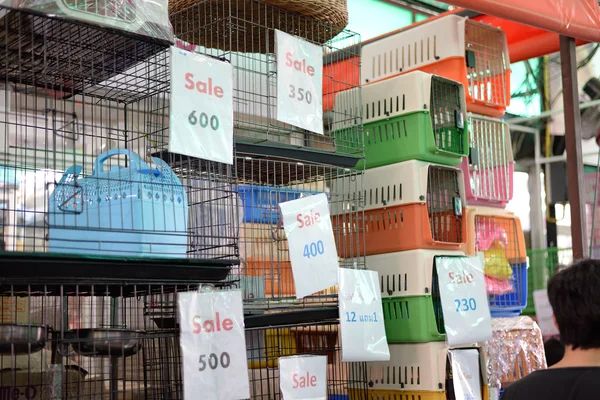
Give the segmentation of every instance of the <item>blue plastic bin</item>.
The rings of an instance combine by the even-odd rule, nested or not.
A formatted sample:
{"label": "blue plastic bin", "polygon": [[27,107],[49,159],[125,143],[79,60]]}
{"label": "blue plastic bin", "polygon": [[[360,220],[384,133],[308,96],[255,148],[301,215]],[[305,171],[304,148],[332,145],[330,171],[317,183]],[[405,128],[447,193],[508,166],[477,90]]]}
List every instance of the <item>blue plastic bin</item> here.
{"label": "blue plastic bin", "polygon": [[[95,161],[92,176],[82,176],[82,166],[72,166],[65,173],[50,196],[48,214],[49,236],[49,249],[53,252],[119,256],[186,257],[187,245],[188,202],[186,191],[178,178],[163,160],[152,158],[156,168],[152,168],[135,153],[124,149],[114,149],[100,155]],[[128,156],[128,167],[114,166],[109,170],[104,170],[104,162],[115,156]]]}
{"label": "blue plastic bin", "polygon": [[249,185],[241,185],[237,187],[237,191],[242,202],[244,210],[243,222],[250,223],[278,224],[280,219],[279,203],[295,200],[306,196],[319,194],[323,192],[310,191],[295,189],[289,189],[280,187]]}
{"label": "blue plastic bin", "polygon": [[527,276],[527,263],[512,264],[511,266],[513,270],[512,279],[512,283],[515,290],[511,293],[500,295],[494,295],[490,296],[490,311],[492,317],[512,317],[520,315],[527,305],[527,295],[528,291]]}

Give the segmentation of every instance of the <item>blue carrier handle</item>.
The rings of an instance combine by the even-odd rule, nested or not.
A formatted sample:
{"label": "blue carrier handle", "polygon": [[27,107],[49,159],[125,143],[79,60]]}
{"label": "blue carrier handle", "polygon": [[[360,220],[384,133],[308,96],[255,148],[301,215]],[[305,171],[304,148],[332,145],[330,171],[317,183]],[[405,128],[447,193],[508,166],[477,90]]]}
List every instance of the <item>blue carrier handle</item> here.
{"label": "blue carrier handle", "polygon": [[120,155],[124,155],[128,157],[130,166],[128,168],[143,169],[149,169],[149,167],[141,158],[138,154],[130,150],[124,149],[111,149],[99,155],[95,160],[94,165],[93,176],[97,175],[104,172],[103,164],[110,158],[114,156]]}

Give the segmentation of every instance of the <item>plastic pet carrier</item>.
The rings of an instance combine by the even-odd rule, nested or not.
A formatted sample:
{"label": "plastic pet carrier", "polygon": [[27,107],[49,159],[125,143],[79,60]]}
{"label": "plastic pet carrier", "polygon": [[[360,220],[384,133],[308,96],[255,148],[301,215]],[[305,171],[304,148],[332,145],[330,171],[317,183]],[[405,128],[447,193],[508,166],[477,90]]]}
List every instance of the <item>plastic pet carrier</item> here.
{"label": "plastic pet carrier", "polygon": [[[188,201],[186,192],[179,179],[163,160],[153,157],[154,169],[133,152],[123,149],[114,149],[99,155],[95,161],[93,173],[88,176],[83,175],[83,167],[75,165],[69,168],[58,183],[50,196],[48,212],[49,238],[49,249],[53,252],[122,256],[186,257],[188,238]],[[107,169],[107,164],[112,164],[111,168]]]}
{"label": "plastic pet carrier", "polygon": [[409,251],[367,256],[366,263],[368,269],[378,271],[379,275],[386,335],[389,343],[413,343],[437,341],[445,341],[445,331],[435,261],[439,257],[465,257],[464,253],[447,251],[441,252],[430,250],[414,250]]}
{"label": "plastic pet carrier", "polygon": [[479,347],[471,347],[449,348],[445,342],[433,342],[418,344],[394,344],[389,346],[390,352],[390,361],[380,362],[370,362],[359,364],[354,364],[350,371],[350,379],[361,376],[368,381],[369,390],[366,394],[358,390],[349,389],[349,397],[353,400],[394,400],[398,399],[445,400],[464,400],[456,398],[453,387],[453,373],[451,359],[451,351],[455,351],[475,349],[479,352],[480,358],[479,383],[480,381],[482,399],[488,399],[488,393],[486,365],[484,353]]}
{"label": "plastic pet carrier", "polygon": [[514,162],[509,126],[501,120],[470,114],[468,119],[469,123],[470,151],[469,156],[464,158],[460,166],[463,171],[465,182],[467,205],[486,205],[504,208],[513,196]]}
{"label": "plastic pet carrier", "polygon": [[[420,161],[407,161],[402,163],[366,170],[363,193],[355,193],[353,197],[360,197],[365,206],[365,214],[337,215],[333,220],[334,228],[343,233],[335,238],[339,241],[345,240],[344,236],[358,235],[360,240],[366,240],[366,254],[370,255],[418,249],[453,250],[461,250],[466,242],[466,222],[463,217],[464,197],[462,172],[457,168],[432,164]],[[344,185],[343,180],[337,180],[332,183],[332,189],[337,185]],[[343,211],[335,207],[332,213],[337,214]],[[364,230],[356,229],[364,222]]]}
{"label": "plastic pet carrier", "polygon": [[[362,90],[362,112],[364,127],[364,144],[366,160],[366,169],[414,159],[449,165],[458,165],[468,152],[465,97],[463,86],[460,82],[418,71],[366,86]],[[345,110],[341,109],[334,115],[333,134],[335,139],[346,143],[359,142],[363,136],[353,138],[348,136],[361,134],[352,129],[356,122],[344,117]],[[344,99],[355,95],[351,90],[337,94],[336,107],[341,107],[349,102]],[[363,167],[359,162],[357,168]],[[343,152],[343,147],[337,150]]]}
{"label": "plastic pet carrier", "polygon": [[512,213],[501,209],[486,207],[467,207],[466,212],[468,236],[466,250],[469,255],[483,254],[484,264],[484,275],[488,294],[490,298],[490,310],[493,317],[508,316],[518,316],[527,305],[527,258],[523,231],[519,218]]}
{"label": "plastic pet carrier", "polygon": [[467,90],[466,97],[468,111],[501,118],[510,102],[510,63],[506,35],[501,29],[476,21],[454,15],[449,15],[420,24],[363,45],[362,52],[361,84],[368,84],[416,69],[461,82]]}

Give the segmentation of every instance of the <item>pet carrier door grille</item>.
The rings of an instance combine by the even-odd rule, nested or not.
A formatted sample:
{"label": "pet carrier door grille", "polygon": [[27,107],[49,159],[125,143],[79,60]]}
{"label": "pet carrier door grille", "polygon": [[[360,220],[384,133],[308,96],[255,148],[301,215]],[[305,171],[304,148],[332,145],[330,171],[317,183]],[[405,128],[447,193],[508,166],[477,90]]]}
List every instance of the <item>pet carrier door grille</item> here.
{"label": "pet carrier door grille", "polygon": [[438,149],[454,153],[459,153],[462,151],[464,142],[464,109],[462,109],[460,94],[460,84],[433,76],[431,84],[431,116],[436,145]]}
{"label": "pet carrier door grille", "polygon": [[434,240],[441,242],[460,243],[463,241],[461,225],[462,225],[462,204],[457,171],[453,169],[436,166],[431,166],[428,173],[427,190],[427,206],[430,222],[431,232]]}

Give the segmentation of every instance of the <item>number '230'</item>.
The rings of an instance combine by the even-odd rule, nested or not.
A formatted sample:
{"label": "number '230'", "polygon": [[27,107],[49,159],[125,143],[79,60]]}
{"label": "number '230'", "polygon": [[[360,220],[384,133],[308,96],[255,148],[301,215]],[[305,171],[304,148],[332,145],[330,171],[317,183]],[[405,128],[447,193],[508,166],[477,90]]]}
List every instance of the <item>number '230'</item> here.
{"label": "number '230'", "polygon": [[462,312],[472,311],[476,310],[477,306],[476,301],[474,298],[463,298],[461,299],[456,299],[454,300],[456,308],[455,312],[457,312],[464,311]]}

